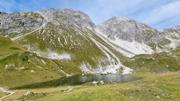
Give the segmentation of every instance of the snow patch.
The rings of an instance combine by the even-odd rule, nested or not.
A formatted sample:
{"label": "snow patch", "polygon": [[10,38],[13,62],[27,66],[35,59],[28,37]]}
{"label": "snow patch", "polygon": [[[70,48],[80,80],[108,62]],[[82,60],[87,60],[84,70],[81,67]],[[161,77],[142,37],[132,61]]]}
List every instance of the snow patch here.
{"label": "snow patch", "polygon": [[71,60],[71,55],[67,53],[63,53],[59,54],[55,52],[49,52],[47,57],[51,59],[60,60]]}

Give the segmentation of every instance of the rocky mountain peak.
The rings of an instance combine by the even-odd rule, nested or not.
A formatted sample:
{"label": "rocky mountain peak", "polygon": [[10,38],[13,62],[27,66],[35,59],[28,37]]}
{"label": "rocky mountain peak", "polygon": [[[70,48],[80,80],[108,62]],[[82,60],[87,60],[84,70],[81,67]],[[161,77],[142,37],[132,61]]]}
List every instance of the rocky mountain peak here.
{"label": "rocky mountain peak", "polygon": [[174,26],[176,27],[166,29],[162,32],[164,35],[164,37],[167,37],[174,40],[175,38],[180,44],[179,38],[180,40],[180,26]]}
{"label": "rocky mountain peak", "polygon": [[[94,24],[89,17],[89,16],[82,12],[77,10],[69,9],[46,9],[48,10],[44,10],[33,12],[24,12],[8,13],[0,12],[0,32],[7,33],[11,34],[7,36],[13,36],[12,37],[16,36],[16,34],[28,31],[37,29],[40,27],[44,26],[49,22],[55,25],[72,25],[78,27],[76,26],[83,28],[88,28],[92,29],[94,26]],[[13,33],[13,35],[12,34]]]}
{"label": "rocky mountain peak", "polygon": [[52,22],[52,23],[57,25],[60,24],[76,25],[80,27],[87,27],[92,28],[94,25],[94,23],[93,23],[88,15],[80,11],[71,9],[47,9],[49,10],[43,10],[38,12],[42,15],[43,15],[43,16],[47,21]]}
{"label": "rocky mountain peak", "polygon": [[[114,39],[116,38],[124,40],[131,42],[134,41],[146,43],[147,42],[153,37],[151,36],[155,36],[158,32],[158,31],[150,27],[145,24],[138,22],[137,22],[134,20],[129,19],[126,17],[114,17],[112,18],[97,26],[97,27],[102,33],[106,34],[109,38]],[[158,37],[157,35],[156,37]]]}
{"label": "rocky mountain peak", "polygon": [[33,30],[37,28],[42,25],[44,21],[43,22],[43,18],[37,13],[31,12],[18,12],[14,13],[1,13],[0,16],[0,32],[5,33],[14,33],[12,34],[20,33],[24,31],[31,30]]}
{"label": "rocky mountain peak", "polygon": [[119,22],[124,21],[129,21],[131,20],[127,17],[123,16],[115,16],[108,20],[109,22],[112,21],[117,21]]}

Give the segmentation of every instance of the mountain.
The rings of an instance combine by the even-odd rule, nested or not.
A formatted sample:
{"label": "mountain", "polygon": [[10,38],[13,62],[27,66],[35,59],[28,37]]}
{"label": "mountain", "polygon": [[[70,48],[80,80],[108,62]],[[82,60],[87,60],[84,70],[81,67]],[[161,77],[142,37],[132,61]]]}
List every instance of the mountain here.
{"label": "mountain", "polygon": [[[125,17],[114,17],[110,19],[101,24],[96,26],[96,29],[101,35],[102,36],[111,42],[114,46],[120,52],[124,54],[124,56],[131,57],[132,57],[139,54],[152,54],[152,53],[165,51],[168,47],[165,48],[164,46],[168,46],[170,44],[174,44],[168,37],[170,32],[160,32],[157,30],[145,24],[138,22],[134,20],[129,19]],[[170,37],[174,39],[171,40],[174,40],[175,39],[172,37]],[[179,38],[176,38],[177,41],[178,41],[177,39]],[[177,42],[175,43],[179,44]],[[176,47],[175,45],[174,47]],[[164,34],[165,33],[167,34]]]}
{"label": "mountain", "polygon": [[[99,38],[97,34],[93,29],[95,25],[94,24],[87,15],[79,11],[70,9],[61,9],[63,10],[55,9],[46,10],[35,12],[23,12],[7,14],[1,14],[0,19],[1,24],[0,28],[0,32],[2,36],[10,38],[13,42],[17,43],[27,51],[31,54],[35,54],[34,58],[37,57],[50,61],[50,63],[45,65],[51,65],[45,67],[50,67],[55,65],[55,67],[59,66],[58,70],[61,74],[65,73],[67,76],[82,73],[114,73],[118,71],[123,72],[121,73],[126,74],[132,71],[131,69],[125,66],[121,63],[120,58],[121,54],[116,52],[112,47],[103,40]],[[24,65],[17,62],[13,65],[19,64],[19,67],[26,67],[27,64],[30,68],[34,68],[33,64],[29,66],[27,61]],[[35,61],[31,63],[38,64],[42,64],[42,61]],[[11,64],[11,62],[7,62],[6,64]],[[11,59],[15,59],[10,57],[9,57]],[[12,75],[11,73],[7,75]],[[1,67],[4,68],[4,65]],[[122,57],[125,58],[127,57]]]}
{"label": "mountain", "polygon": [[168,40],[170,41],[166,42],[169,44],[162,45],[166,48],[173,49],[175,49],[180,46],[180,39],[179,41],[180,37],[180,26],[175,26],[177,27],[166,29],[162,32],[162,35]]}
{"label": "mountain", "polygon": [[[71,9],[49,9],[33,12],[2,13],[0,13],[0,33],[1,43],[0,67],[2,70],[1,75],[6,78],[0,78],[0,84],[6,85],[13,81],[15,75],[21,84],[21,85],[38,82],[71,75],[89,73],[99,73],[103,74],[112,73],[117,73],[128,74],[135,70],[139,67],[151,70],[158,68],[163,68],[167,65],[171,66],[170,63],[161,62],[157,65],[149,65],[152,64],[157,64],[156,60],[163,61],[165,57],[166,61],[173,59],[173,66],[176,70],[179,69],[179,43],[179,27],[171,29],[166,29],[165,31],[161,32],[145,24],[123,17],[114,17],[99,25],[95,25],[91,20],[88,15],[80,11]],[[142,61],[147,59],[147,61],[141,65]],[[27,81],[32,78],[32,81]],[[170,56],[169,54],[175,54]],[[6,81],[8,78],[9,82]]]}

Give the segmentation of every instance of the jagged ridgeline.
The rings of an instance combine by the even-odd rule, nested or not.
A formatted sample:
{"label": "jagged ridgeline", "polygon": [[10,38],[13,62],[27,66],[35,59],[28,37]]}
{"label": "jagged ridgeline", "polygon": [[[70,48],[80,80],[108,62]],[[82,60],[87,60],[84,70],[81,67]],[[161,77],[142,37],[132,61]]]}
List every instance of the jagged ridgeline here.
{"label": "jagged ridgeline", "polygon": [[[119,72],[125,74],[132,72],[131,68],[135,69],[140,67],[147,68],[160,68],[165,66],[169,67],[168,63],[164,63],[159,65],[148,65],[151,64],[156,64],[156,60],[163,61],[163,57],[167,57],[167,54],[175,54],[172,57],[166,58],[166,61],[173,58],[177,62],[173,65],[176,70],[179,65],[179,52],[177,47],[179,47],[180,31],[178,27],[161,32],[146,25],[124,17],[114,17],[99,25],[95,25],[87,15],[80,11],[69,9],[49,9],[47,10],[32,12],[5,13],[1,12],[0,15],[0,62],[2,79],[0,80],[1,84],[7,84],[13,81],[16,81],[22,84],[45,81],[51,79],[82,73],[115,73]],[[142,62],[142,60],[152,58],[152,60]],[[166,55],[160,55],[161,52],[165,52]],[[159,57],[156,57],[152,54],[158,54]],[[13,79],[14,75],[18,78]],[[28,81],[30,78],[32,82]],[[37,78],[34,78],[35,74]]]}
{"label": "jagged ridgeline", "polygon": [[119,50],[119,52],[123,54],[128,57],[132,57],[136,55],[143,54],[152,54],[156,52],[159,52],[168,51],[172,49],[174,49],[179,46],[179,37],[180,39],[179,27],[178,27],[171,29],[166,30],[162,32],[160,32],[157,30],[145,24],[138,22],[137,22],[134,20],[129,19],[125,17],[114,17],[110,19],[99,25],[98,24],[96,28],[97,32],[98,32],[108,40],[114,44],[116,45],[114,47]]}

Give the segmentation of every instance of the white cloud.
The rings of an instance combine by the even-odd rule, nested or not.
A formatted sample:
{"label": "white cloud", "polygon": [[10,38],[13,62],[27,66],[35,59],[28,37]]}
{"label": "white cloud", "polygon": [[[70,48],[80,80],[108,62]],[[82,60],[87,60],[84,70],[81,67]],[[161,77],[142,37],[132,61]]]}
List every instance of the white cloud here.
{"label": "white cloud", "polygon": [[165,5],[163,5],[157,8],[155,8],[146,13],[142,15],[140,15],[140,19],[144,20],[142,21],[145,22],[146,22],[150,24],[155,25],[162,21],[169,20],[167,19],[172,18],[178,15],[180,15],[180,1],[173,1],[175,2],[171,2]]}
{"label": "white cloud", "polygon": [[107,19],[112,17],[115,16],[124,16],[131,12],[135,11],[134,10],[139,8],[139,6],[136,6],[140,4],[145,0],[130,0],[132,1],[128,0],[96,0],[95,4],[88,8],[87,11],[91,16],[93,16],[94,19],[95,17],[95,21],[98,22],[98,23],[104,21],[102,20],[107,20]]}

